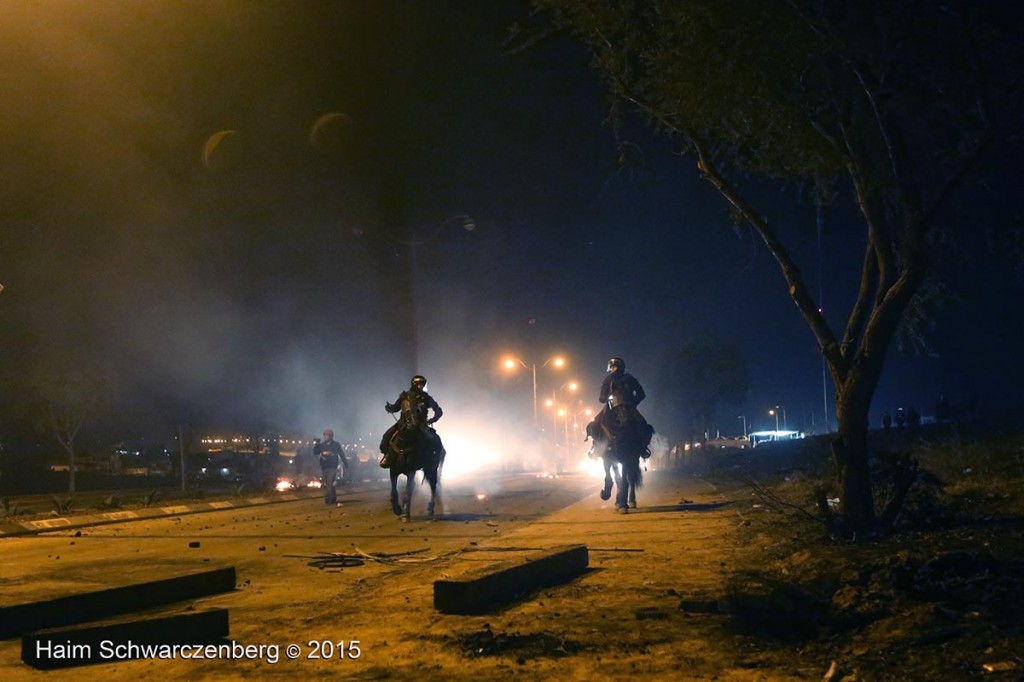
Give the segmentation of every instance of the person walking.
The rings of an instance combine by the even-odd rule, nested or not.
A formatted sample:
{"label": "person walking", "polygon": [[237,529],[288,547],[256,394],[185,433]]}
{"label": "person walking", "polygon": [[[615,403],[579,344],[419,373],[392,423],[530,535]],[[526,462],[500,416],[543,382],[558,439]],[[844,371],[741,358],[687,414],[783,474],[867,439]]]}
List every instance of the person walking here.
{"label": "person walking", "polygon": [[316,440],[314,447],[314,454],[318,456],[322,474],[321,481],[324,492],[324,504],[342,506],[337,501],[335,486],[339,467],[344,457],[341,444],[334,440],[334,432],[330,429],[325,429],[322,441]]}

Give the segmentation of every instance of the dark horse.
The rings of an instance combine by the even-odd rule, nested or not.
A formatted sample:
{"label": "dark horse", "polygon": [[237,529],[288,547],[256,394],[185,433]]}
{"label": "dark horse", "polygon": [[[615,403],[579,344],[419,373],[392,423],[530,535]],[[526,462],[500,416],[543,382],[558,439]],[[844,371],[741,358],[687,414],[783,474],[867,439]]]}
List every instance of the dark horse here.
{"label": "dark horse", "polygon": [[[394,513],[407,523],[411,517],[410,508],[415,475],[418,470],[424,471],[424,479],[430,486],[432,496],[427,508],[430,519],[434,519],[438,485],[445,451],[436,437],[432,439],[426,423],[425,410],[411,399],[403,396],[400,407],[399,427],[387,443],[390,479],[391,483],[391,503]],[[406,476],[406,488],[400,504],[397,487],[398,478],[401,474]]]}
{"label": "dark horse", "polygon": [[587,435],[595,440],[591,451],[595,457],[600,456],[604,464],[605,474],[604,488],[601,492],[601,499],[606,500],[610,498],[613,479],[617,490],[615,506],[620,513],[627,513],[630,508],[636,508],[636,489],[642,486],[642,472],[639,460],[647,454],[646,440],[633,421],[613,412],[604,414],[604,418],[596,420],[587,426]]}

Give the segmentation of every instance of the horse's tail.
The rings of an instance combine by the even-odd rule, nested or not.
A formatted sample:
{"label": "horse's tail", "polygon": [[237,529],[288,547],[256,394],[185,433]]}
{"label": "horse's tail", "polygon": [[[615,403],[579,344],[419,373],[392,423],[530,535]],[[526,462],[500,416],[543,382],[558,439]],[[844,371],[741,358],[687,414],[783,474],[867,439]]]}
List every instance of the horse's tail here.
{"label": "horse's tail", "polygon": [[630,458],[627,463],[623,463],[623,468],[628,470],[629,474],[628,478],[634,483],[637,488],[643,487],[643,479],[642,468],[640,465],[640,457],[635,458]]}

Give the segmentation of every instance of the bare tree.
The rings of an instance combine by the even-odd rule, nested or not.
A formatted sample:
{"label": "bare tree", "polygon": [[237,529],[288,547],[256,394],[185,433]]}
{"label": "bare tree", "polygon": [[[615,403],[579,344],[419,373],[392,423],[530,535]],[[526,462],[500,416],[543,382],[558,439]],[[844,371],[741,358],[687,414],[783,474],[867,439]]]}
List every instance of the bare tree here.
{"label": "bare tree", "polygon": [[35,373],[34,390],[38,396],[37,405],[44,423],[69,456],[69,493],[76,493],[76,482],[78,446],[78,438],[84,425],[98,414],[107,401],[108,392],[105,380],[98,372],[83,365],[66,365],[48,364]]}

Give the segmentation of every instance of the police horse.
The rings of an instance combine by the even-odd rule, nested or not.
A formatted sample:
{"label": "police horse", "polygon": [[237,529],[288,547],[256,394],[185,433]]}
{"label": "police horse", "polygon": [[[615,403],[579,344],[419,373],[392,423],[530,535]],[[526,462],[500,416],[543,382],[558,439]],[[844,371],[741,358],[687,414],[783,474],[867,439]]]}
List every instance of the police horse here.
{"label": "police horse", "polygon": [[[444,458],[444,449],[436,446],[428,435],[425,410],[410,398],[403,396],[400,405],[399,427],[387,442],[388,451],[388,466],[391,484],[391,494],[390,499],[393,512],[407,523],[411,518],[410,508],[414,481],[418,470],[423,470],[424,481],[430,485],[431,497],[427,510],[430,520],[435,519],[435,503],[438,497],[437,489]],[[406,476],[406,487],[400,502],[398,492],[398,479],[400,475]]]}
{"label": "police horse", "polygon": [[647,439],[640,431],[639,424],[612,410],[587,425],[587,437],[593,439],[590,457],[594,458],[601,457],[605,470],[604,486],[600,494],[602,501],[610,498],[614,479],[616,490],[616,510],[620,513],[628,513],[630,508],[636,508],[636,489],[642,486],[642,472],[640,460],[648,456]]}

